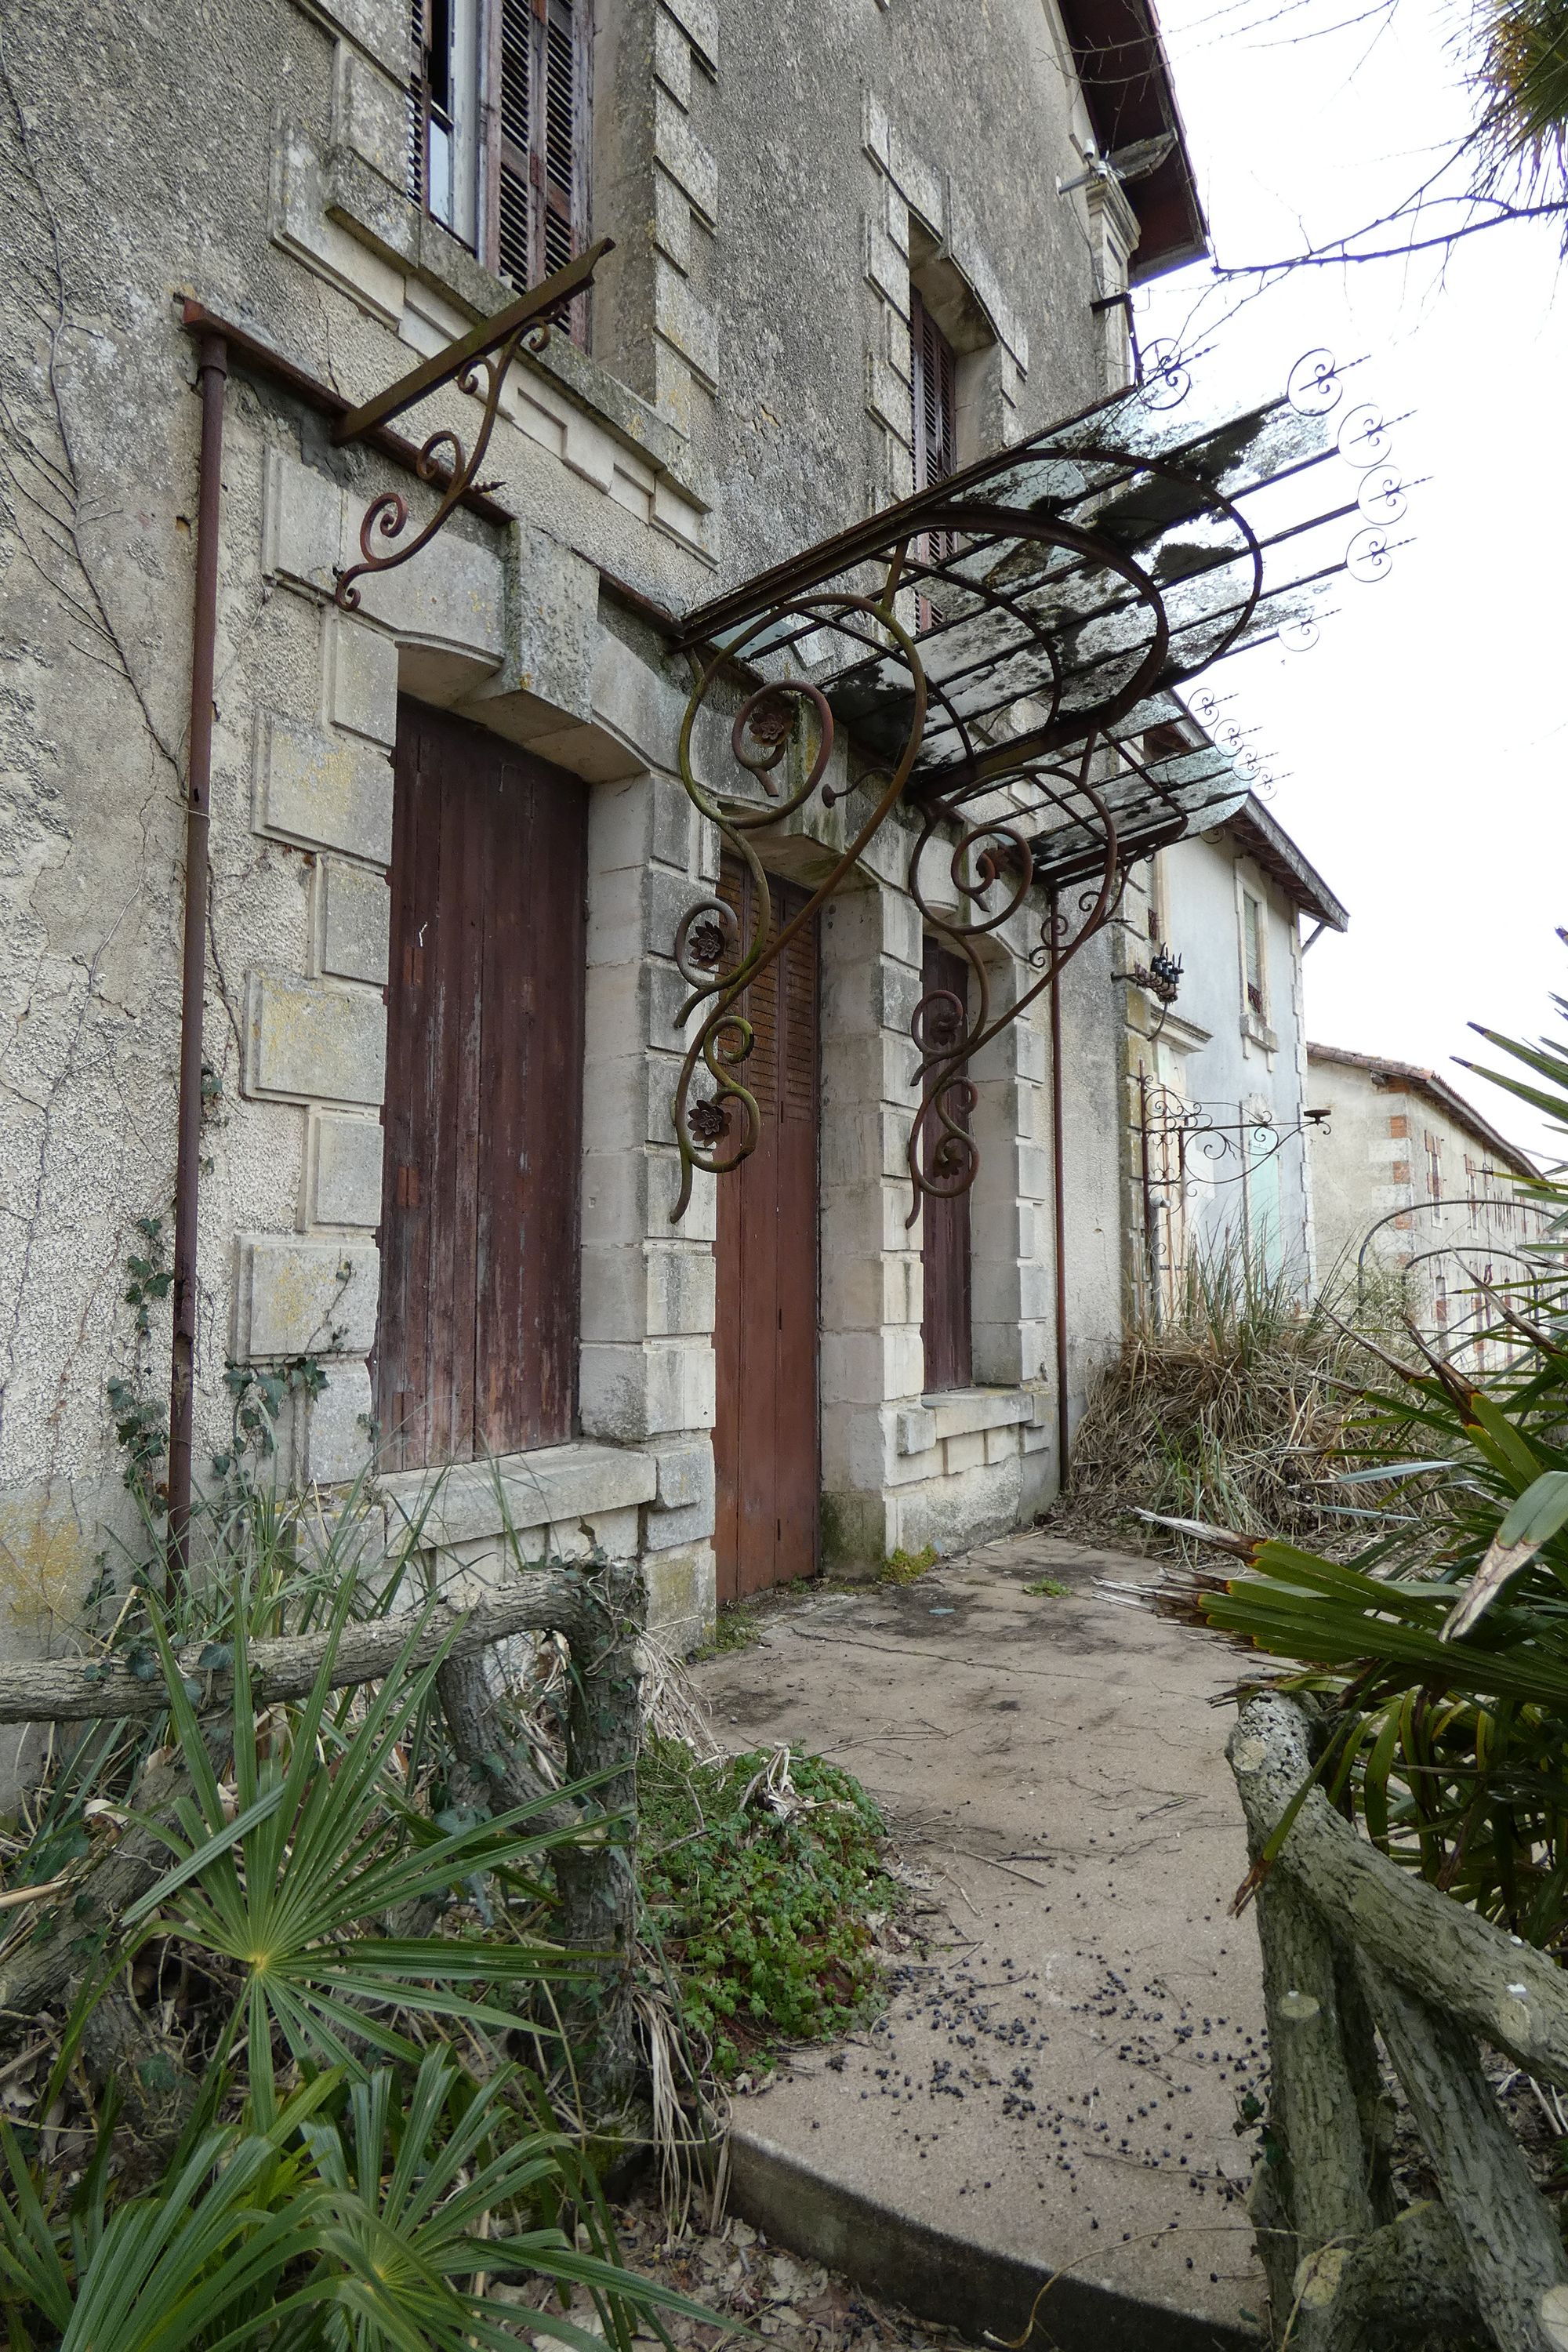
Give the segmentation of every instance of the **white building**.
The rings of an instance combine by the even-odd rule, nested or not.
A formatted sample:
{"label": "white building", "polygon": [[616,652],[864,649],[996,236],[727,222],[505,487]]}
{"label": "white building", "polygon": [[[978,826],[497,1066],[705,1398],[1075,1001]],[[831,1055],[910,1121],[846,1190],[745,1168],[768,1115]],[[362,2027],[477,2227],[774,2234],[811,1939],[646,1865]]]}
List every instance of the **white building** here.
{"label": "white building", "polygon": [[[1137,967],[1129,986],[1129,1076],[1134,1150],[1131,1228],[1135,1283],[1162,1317],[1174,1310],[1194,1256],[1240,1255],[1266,1277],[1286,1276],[1305,1291],[1314,1280],[1313,1198],[1305,1139],[1316,1097],[1310,1092],[1302,1004],[1303,955],[1321,929],[1345,929],[1347,911],[1264,804],[1251,794],[1222,823],[1159,851],[1141,913],[1146,946],[1134,935],[1128,944]],[[1161,959],[1180,962],[1179,983],[1166,967],[1162,986]]]}

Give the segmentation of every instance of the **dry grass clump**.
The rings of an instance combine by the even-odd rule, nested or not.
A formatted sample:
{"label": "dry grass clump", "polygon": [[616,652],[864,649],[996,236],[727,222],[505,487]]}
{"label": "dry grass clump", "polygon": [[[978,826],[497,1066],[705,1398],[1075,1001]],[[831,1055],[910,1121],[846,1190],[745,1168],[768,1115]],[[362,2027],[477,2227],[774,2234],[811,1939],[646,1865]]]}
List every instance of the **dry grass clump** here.
{"label": "dry grass clump", "polygon": [[[1299,1282],[1288,1273],[1268,1274],[1230,1257],[1194,1263],[1178,1311],[1161,1330],[1134,1332],[1100,1378],[1079,1431],[1072,1456],[1072,1490],[1052,1517],[1053,1528],[1155,1556],[1184,1557],[1193,1549],[1186,1539],[1133,1515],[1147,1512],[1204,1521],[1246,1535],[1271,1536],[1338,1556],[1364,1544],[1373,1506],[1384,1495],[1343,1484],[1344,1473],[1363,1458],[1349,1423],[1363,1406],[1357,1388],[1373,1367],[1352,1331],[1319,1302],[1305,1303]],[[1381,1315],[1379,1344],[1389,1344]]]}

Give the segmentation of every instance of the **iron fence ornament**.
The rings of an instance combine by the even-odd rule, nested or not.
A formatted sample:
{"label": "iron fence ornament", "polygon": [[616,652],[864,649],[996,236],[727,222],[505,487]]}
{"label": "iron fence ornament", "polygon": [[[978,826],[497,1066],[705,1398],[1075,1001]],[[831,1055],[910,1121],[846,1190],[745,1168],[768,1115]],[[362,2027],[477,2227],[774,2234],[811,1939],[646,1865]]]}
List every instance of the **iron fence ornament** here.
{"label": "iron fence ornament", "polygon": [[[1245,501],[1341,455],[1361,471],[1387,460],[1387,427],[1368,404],[1333,425],[1344,373],[1325,350],[1304,355],[1283,396],[1207,425],[1172,416],[1190,382],[1173,352],[1151,352],[1142,383],[943,481],[696,609],[680,640],[698,670],[679,735],[679,769],[689,800],[752,876],[751,935],[717,896],[689,908],[675,934],[675,961],[689,991],[677,1021],[691,1027],[671,1106],[681,1177],[670,1221],[684,1216],[696,1171],[728,1174],[757,1147],[761,1117],[743,1074],[754,1040],[742,1003],[748,989],[842,887],[896,815],[910,834],[903,883],[930,935],[968,965],[968,1003],[946,989],[922,994],[910,1019],[918,1099],[907,1146],[913,1224],[924,1199],[968,1190],[980,1164],[968,1120],[977,1097],[967,1071],[977,1055],[1035,1003],[1114,910],[1131,864],[1235,807],[1261,764],[1234,719],[1200,742],[1177,690],[1230,654],[1263,641],[1310,643],[1318,632],[1317,593],[1335,573],[1384,577],[1398,480],[1385,468],[1361,503],[1337,497],[1303,523],[1255,528]],[[820,792],[823,806],[853,797],[858,816],[830,869],[790,921],[776,928],[756,835],[787,825]],[[727,730],[734,775],[726,787],[700,779],[694,751],[700,720],[739,674],[744,696]],[[999,1008],[983,941],[1022,916],[1034,940],[1016,946],[1025,980]],[[1314,550],[1310,540],[1348,513],[1362,526],[1348,546]],[[827,781],[841,740],[847,782]]]}

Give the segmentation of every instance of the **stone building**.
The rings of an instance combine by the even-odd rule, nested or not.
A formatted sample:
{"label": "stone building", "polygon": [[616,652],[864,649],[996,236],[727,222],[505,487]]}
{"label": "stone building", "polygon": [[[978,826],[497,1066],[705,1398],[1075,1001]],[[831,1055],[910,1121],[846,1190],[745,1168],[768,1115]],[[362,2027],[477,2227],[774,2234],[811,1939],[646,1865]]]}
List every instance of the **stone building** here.
{"label": "stone building", "polygon": [[1310,1142],[1321,1273],[1326,1287],[1354,1292],[1392,1275],[1400,1277],[1400,1304],[1433,1342],[1453,1352],[1472,1374],[1494,1366],[1507,1349],[1500,1318],[1479,1286],[1527,1282],[1531,1270],[1528,1246],[1543,1232],[1544,1212],[1527,1196],[1537,1168],[1437,1073],[1410,1064],[1312,1043],[1307,1048],[1311,1091],[1331,1115]]}
{"label": "stone building", "polygon": [[[752,992],[759,1150],[718,1180],[687,1145],[727,1115],[699,1088],[674,1126],[692,973],[675,956],[695,913],[719,941],[755,919],[756,871],[723,855],[712,803],[749,677],[752,787],[810,757],[809,725],[784,744],[752,671],[721,676],[679,773],[694,655],[682,618],[799,551],[1086,410],[1130,378],[1128,285],[1202,251],[1205,235],[1157,31],[1144,0],[809,0],[780,17],[727,0],[140,0],[96,12],[36,0],[5,32],[3,372],[5,1002],[0,1557],[17,1627],[41,1636],[70,1615],[110,1530],[126,1528],[126,1449],[157,1477],[174,1313],[174,1485],[180,1491],[186,1371],[195,1489],[232,1446],[236,1397],[277,1402],[282,1473],[331,1489],[375,1471],[394,1518],[438,1483],[430,1537],[483,1563],[509,1522],[526,1548],[637,1555],[669,1638],[696,1634],[721,1592],[1005,1527],[1050,1495],[1072,1412],[1123,1314],[1127,1130],[1115,921],[975,1053],[963,1078],[982,1171],[963,1203],[910,1202],[919,1021],[942,942],[909,890],[910,819],[882,829]],[[1227,793],[1193,736],[1138,769],[1139,731],[1180,719],[1166,686],[1268,617],[1256,583],[1216,620],[1209,574],[1184,648],[1112,696],[1129,740],[1099,752],[1100,800],[1123,793],[1121,862]],[[377,570],[390,541],[422,534],[486,389],[485,367],[345,440],[349,414],[607,236],[615,243],[548,341],[509,348],[482,467],[412,562]],[[834,747],[830,789],[754,838],[784,920],[835,870],[872,785],[852,725]],[[973,983],[1021,1003],[1049,910],[1013,835],[970,894],[1021,871],[1018,908],[969,958]],[[1034,504],[1124,501],[1138,547],[1153,544],[1126,463],[1088,457],[1093,418]],[[1263,415],[1209,469],[1235,488],[1298,457],[1295,418]],[[940,634],[952,615],[889,576],[879,643]],[[1040,655],[980,741],[1039,740]],[[1125,623],[1084,611],[1073,640],[1114,670]],[[1063,785],[1053,839],[1077,840]]]}
{"label": "stone building", "polygon": [[1321,929],[1345,930],[1348,913],[1267,806],[1251,793],[1218,823],[1158,851],[1127,894],[1130,1115],[1137,1135],[1129,1222],[1135,1278],[1143,1297],[1168,1314],[1179,1306],[1188,1273],[1201,1258],[1246,1262],[1266,1279],[1286,1279],[1305,1293],[1314,1286],[1317,1255],[1308,1140],[1318,1103],[1310,1081],[1303,1003],[1304,956]]}

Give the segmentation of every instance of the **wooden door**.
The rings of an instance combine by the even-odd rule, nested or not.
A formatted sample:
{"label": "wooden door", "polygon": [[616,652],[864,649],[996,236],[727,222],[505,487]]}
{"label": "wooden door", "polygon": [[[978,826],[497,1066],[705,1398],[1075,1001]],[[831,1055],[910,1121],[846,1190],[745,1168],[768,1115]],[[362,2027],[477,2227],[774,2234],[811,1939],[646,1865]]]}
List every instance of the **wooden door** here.
{"label": "wooden door", "polygon": [[[973,1381],[970,1192],[922,1196],[922,1239],[924,1384],[927,1394],[968,1387]],[[958,1008],[967,1008],[969,969],[965,959],[926,938],[922,961],[922,993],[941,990],[958,999],[952,1015],[956,1043]],[[929,1174],[942,1131],[933,1118],[923,1135],[924,1167]],[[930,1024],[932,1040],[941,1039],[943,1024],[939,1018]]]}
{"label": "wooden door", "polygon": [[[762,1130],[756,1149],[739,1169],[718,1179],[717,1289],[716,1554],[721,1602],[816,1571],[819,1486],[818,1349],[818,1031],[817,937],[814,921],[746,993],[739,1008],[754,1027],[755,1043],[739,1074],[758,1102]],[[742,863],[725,860],[719,888],[741,918],[743,939],[753,929],[751,876]],[[784,924],[805,904],[805,893],[776,880],[772,886],[773,923]]]}
{"label": "wooden door", "polygon": [[434,1466],[562,1442],[572,1435],[575,1411],[585,916],[586,795],[582,783],[474,726],[405,698],[400,700],[395,760],[381,1303],[374,1373],[383,1464],[389,1468]]}

